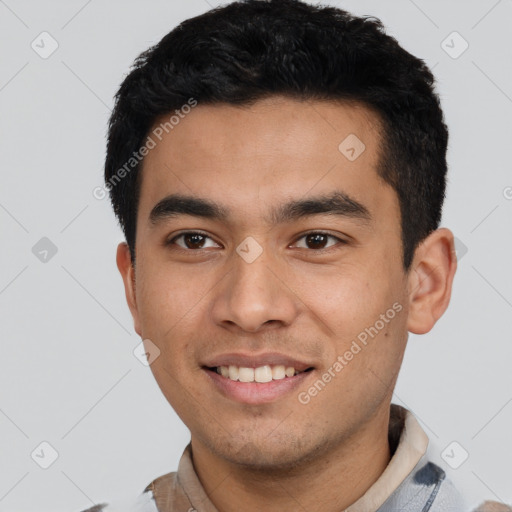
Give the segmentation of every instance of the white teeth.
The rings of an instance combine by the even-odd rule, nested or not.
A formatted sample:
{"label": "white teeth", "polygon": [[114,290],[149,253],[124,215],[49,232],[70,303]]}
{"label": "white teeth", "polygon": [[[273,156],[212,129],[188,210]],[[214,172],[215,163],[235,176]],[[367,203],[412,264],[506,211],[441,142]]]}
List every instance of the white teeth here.
{"label": "white teeth", "polygon": [[[239,376],[239,371],[238,367],[231,365],[230,365],[228,369],[228,376],[230,380],[232,380],[237,381]],[[222,371],[222,366],[221,368],[221,373]]]}
{"label": "white teeth", "polygon": [[240,367],[239,369],[238,380],[241,382],[253,382],[254,380],[255,370],[252,368]]}
{"label": "white teeth", "polygon": [[294,367],[286,367],[283,365],[278,365],[274,366],[266,365],[255,368],[231,366],[221,366],[216,368],[216,372],[224,377],[234,381],[238,381],[246,383],[254,382],[263,383],[269,382],[273,380],[281,380],[287,377],[292,377],[301,372],[297,372]]}
{"label": "white teeth", "polygon": [[275,380],[280,380],[286,377],[285,369],[285,365],[277,365],[279,366],[274,366],[272,369],[272,378]]}
{"label": "white teeth", "polygon": [[285,371],[286,376],[289,377],[293,377],[295,373],[295,369],[292,367],[287,367]]}
{"label": "white teeth", "polygon": [[254,374],[254,380],[261,383],[268,382],[272,381],[272,371],[270,366],[266,365],[266,366],[259,367],[255,369]]}

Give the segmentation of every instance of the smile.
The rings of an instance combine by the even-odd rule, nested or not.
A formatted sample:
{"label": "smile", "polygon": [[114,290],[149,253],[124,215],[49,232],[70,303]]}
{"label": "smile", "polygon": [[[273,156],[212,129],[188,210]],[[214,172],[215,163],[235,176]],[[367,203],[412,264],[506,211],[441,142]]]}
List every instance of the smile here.
{"label": "smile", "polygon": [[218,367],[203,367],[204,372],[214,390],[220,393],[223,397],[235,402],[252,405],[266,404],[289,398],[293,392],[297,393],[307,385],[307,379],[312,378],[315,373],[312,367],[298,372],[294,367],[288,367],[281,365],[265,365],[254,368],[225,365]]}
{"label": "smile", "polygon": [[250,383],[254,382],[259,383],[266,383],[275,380],[280,380],[293,377],[304,372],[310,371],[312,367],[302,371],[297,371],[294,367],[281,365],[265,365],[254,368],[230,365],[228,366],[220,366],[208,369],[216,372],[223,377],[230,380],[246,383]]}

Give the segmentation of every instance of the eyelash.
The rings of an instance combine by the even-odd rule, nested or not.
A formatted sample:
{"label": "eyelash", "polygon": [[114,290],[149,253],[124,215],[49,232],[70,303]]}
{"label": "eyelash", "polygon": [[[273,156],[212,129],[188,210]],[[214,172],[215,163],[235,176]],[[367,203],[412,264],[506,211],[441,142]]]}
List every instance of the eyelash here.
{"label": "eyelash", "polygon": [[[324,235],[330,238],[334,239],[339,243],[330,247],[318,249],[309,249],[311,251],[318,253],[326,252],[331,250],[339,245],[345,245],[348,243],[342,239],[327,232],[321,231],[311,231],[301,235],[294,243],[296,243],[300,240],[310,235]],[[175,236],[171,239],[165,242],[166,246],[176,245],[175,242],[178,239],[183,237],[187,235],[200,235],[206,238],[213,240],[209,235],[200,231],[185,231]],[[184,248],[178,245],[178,250],[186,252],[200,252],[207,249],[192,249]],[[301,248],[303,249],[307,249],[309,248]]]}

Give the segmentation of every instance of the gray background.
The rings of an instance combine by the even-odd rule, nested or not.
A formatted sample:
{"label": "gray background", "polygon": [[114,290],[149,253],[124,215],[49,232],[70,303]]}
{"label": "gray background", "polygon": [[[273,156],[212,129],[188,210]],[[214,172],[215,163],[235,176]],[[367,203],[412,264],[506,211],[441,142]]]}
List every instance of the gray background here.
{"label": "gray background", "polygon": [[[106,125],[115,92],[135,57],[184,19],[220,4],[212,0],[162,1],[79,0],[55,1],[0,0],[0,130],[1,156],[0,223],[1,227],[0,278],[1,352],[0,367],[0,511],[74,511],[117,497],[138,495],[152,479],[175,468],[190,435],[160,393],[150,371],[132,353],[138,343],[115,262],[115,247],[122,237],[107,200],[96,200],[91,191],[102,183]],[[330,2],[353,12],[378,16],[405,48],[433,67],[450,131],[448,195],[442,222],[458,237],[459,266],[450,307],[429,335],[411,336],[393,401],[412,409],[430,438],[431,460],[441,465],[473,506],[485,498],[512,502],[512,387],[510,366],[512,302],[512,175],[510,162],[512,98],[512,1],[355,0]],[[45,60],[30,47],[33,40],[42,47],[40,32],[48,31],[60,47]],[[41,262],[46,241],[39,242],[45,236],[58,248]],[[47,441],[59,455],[47,470],[39,465],[51,462],[51,449],[39,443]],[[451,466],[463,459],[465,449],[470,457],[455,470]],[[45,39],[44,51],[51,49],[51,39]],[[465,45],[455,30],[470,46],[456,58]],[[455,440],[448,452],[450,459],[440,455]]]}

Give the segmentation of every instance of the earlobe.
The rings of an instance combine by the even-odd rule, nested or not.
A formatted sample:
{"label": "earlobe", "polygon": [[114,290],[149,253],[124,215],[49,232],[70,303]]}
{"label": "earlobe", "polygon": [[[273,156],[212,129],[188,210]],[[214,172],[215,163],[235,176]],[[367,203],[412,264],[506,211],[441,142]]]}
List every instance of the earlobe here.
{"label": "earlobe", "polygon": [[128,305],[134,321],[134,330],[141,336],[140,324],[136,298],[135,274],[135,270],[132,263],[130,251],[128,246],[124,241],[118,245],[117,249],[116,260],[117,266],[122,277],[125,289],[125,294]]}
{"label": "earlobe", "polygon": [[431,233],[417,248],[408,281],[409,299],[408,331],[417,334],[424,334],[430,331],[447,308],[450,300],[453,280],[456,270],[457,264],[453,233],[448,228],[441,228]]}

